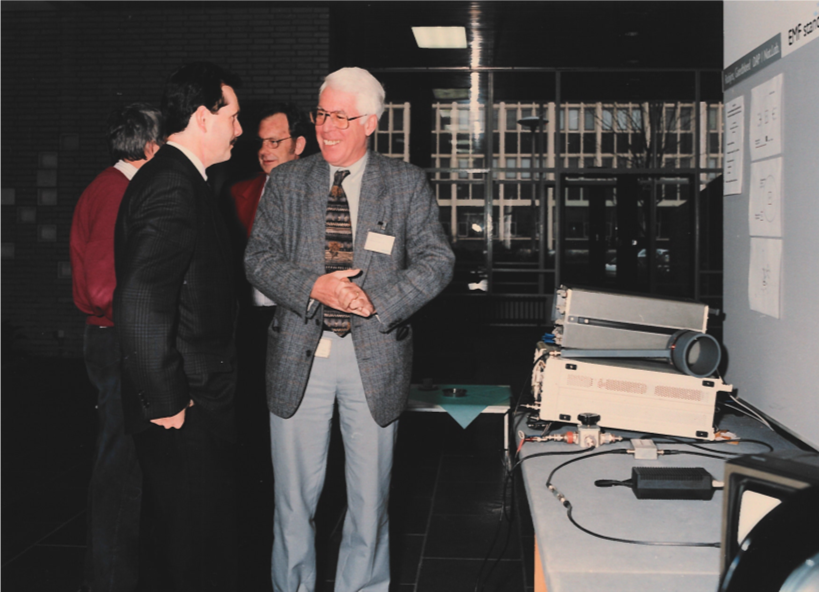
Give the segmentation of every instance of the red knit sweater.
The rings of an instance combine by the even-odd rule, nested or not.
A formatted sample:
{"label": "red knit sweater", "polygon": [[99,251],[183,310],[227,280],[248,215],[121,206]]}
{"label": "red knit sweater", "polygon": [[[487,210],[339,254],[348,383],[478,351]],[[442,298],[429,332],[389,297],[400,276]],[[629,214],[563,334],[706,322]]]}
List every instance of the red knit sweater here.
{"label": "red knit sweater", "polygon": [[88,315],[86,324],[104,326],[113,326],[112,303],[116,280],[114,262],[114,230],[120,204],[129,182],[128,178],[114,167],[109,167],[99,174],[81,195],[74,212],[70,237],[70,249],[73,284],[73,298],[76,306]]}

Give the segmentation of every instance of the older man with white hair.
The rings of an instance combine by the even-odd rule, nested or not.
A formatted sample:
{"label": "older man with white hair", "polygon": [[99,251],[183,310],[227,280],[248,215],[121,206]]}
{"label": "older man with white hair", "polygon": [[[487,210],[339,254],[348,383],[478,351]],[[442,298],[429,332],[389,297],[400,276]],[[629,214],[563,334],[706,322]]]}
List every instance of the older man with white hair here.
{"label": "older man with white hair", "polygon": [[276,592],[312,592],[315,588],[314,514],[324,481],[334,404],[338,404],[344,448],[348,504],[335,581],[336,592],[389,590],[389,527],[387,509],[397,421],[406,404],[411,376],[412,315],[444,289],[451,279],[454,257],[439,221],[438,207],[422,169],[368,150],[368,142],[384,109],[384,88],[367,70],[346,67],[327,76],[319,92],[319,103],[312,115],[321,154],[284,164],[271,172],[246,250],[245,265],[250,283],[280,305],[268,330],[267,388],[275,489],[272,583]]}

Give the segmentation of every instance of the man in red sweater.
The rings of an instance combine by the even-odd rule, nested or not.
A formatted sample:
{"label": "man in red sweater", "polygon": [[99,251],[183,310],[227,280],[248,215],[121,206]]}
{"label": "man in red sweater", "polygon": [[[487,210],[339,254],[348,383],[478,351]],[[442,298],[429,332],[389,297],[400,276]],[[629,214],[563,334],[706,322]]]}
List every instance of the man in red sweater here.
{"label": "man in red sweater", "polygon": [[97,404],[99,427],[93,471],[89,488],[87,514],[87,543],[83,589],[95,592],[136,590],[138,574],[138,543],[142,480],[132,437],[124,433],[121,389],[120,350],[113,321],[112,302],[116,282],[114,262],[114,230],[120,204],[130,180],[141,166],[151,159],[163,141],[160,109],[136,102],[112,114],[108,128],[109,150],[116,163],[99,174],[81,195],[74,212],[70,240],[74,303],[87,316],[84,340],[84,354],[88,376],[98,391]]}
{"label": "man in red sweater", "polygon": [[257,140],[258,150],[257,154],[262,171],[250,179],[236,183],[230,190],[236,209],[237,216],[245,229],[249,238],[257,207],[268,176],[274,168],[286,162],[298,159],[304,150],[307,142],[306,118],[295,105],[288,103],[280,103],[272,106],[261,114]]}

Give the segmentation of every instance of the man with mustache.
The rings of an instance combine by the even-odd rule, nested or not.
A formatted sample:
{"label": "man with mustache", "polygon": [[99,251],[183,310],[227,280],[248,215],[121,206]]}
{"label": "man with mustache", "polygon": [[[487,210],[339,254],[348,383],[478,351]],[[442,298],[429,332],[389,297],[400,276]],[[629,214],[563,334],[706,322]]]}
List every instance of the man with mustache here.
{"label": "man with mustache", "polygon": [[201,62],[184,66],[168,77],[161,105],[169,140],[134,177],[122,200],[115,232],[116,288],[114,302],[114,321],[119,330],[122,358],[122,393],[126,431],[133,434],[144,482],[145,509],[152,521],[144,546],[152,551],[141,574],[141,584],[153,591],[231,591],[236,589],[236,544],[234,462],[235,427],[234,422],[235,359],[234,326],[236,308],[228,231],[207,180],[206,168],[229,159],[234,141],[242,133],[236,89],[239,78],[211,63]]}

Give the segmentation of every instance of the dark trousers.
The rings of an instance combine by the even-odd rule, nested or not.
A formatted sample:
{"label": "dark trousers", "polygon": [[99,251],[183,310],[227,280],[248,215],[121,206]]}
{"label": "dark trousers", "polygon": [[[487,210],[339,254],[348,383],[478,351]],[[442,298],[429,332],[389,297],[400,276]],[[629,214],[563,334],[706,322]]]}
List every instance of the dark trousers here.
{"label": "dark trousers", "polygon": [[115,329],[87,325],[85,330],[84,355],[89,379],[97,389],[98,433],[93,470],[88,493],[87,524],[87,547],[85,565],[85,582],[93,592],[130,592],[136,589],[138,574],[140,508],[142,491],[142,477],[132,436],[124,433],[123,411],[120,393],[121,387],[120,353]]}
{"label": "dark trousers", "polygon": [[205,426],[202,409],[195,405],[187,409],[185,422],[181,429],[167,429],[154,425],[134,436],[139,461],[143,471],[146,520],[144,525],[145,546],[152,552],[144,557],[139,589],[152,592],[231,592],[236,590],[237,566],[237,548],[234,455],[235,445],[217,436]]}
{"label": "dark trousers", "polygon": [[258,455],[261,450],[266,452],[258,459],[265,468],[270,468],[269,443],[269,425],[266,395],[265,372],[267,352],[267,333],[275,312],[276,306],[263,307],[249,306],[239,310],[236,338],[238,357],[238,378],[236,404],[237,418],[241,443],[252,448],[242,453]]}

